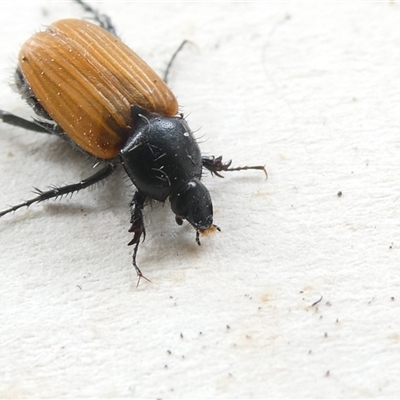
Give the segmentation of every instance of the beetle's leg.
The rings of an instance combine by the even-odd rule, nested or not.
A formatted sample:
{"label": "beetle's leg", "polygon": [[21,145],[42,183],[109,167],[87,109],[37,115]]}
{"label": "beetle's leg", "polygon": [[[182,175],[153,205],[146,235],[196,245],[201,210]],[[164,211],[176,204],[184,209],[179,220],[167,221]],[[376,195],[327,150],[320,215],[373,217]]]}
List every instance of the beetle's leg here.
{"label": "beetle's leg", "polygon": [[80,190],[88,187],[108,177],[115,169],[117,165],[108,162],[108,164],[91,176],[79,182],[79,183],[67,185],[59,187],[53,187],[47,191],[42,191],[38,189],[35,189],[35,193],[39,195],[38,196],[0,212],[0,217],[1,217],[20,208],[25,207],[29,207],[32,203],[37,203],[53,198],[61,197],[68,194],[71,194]]}
{"label": "beetle's leg", "polygon": [[150,282],[142,273],[137,265],[136,260],[137,253],[139,245],[142,236],[143,234],[143,242],[145,238],[145,230],[142,211],[147,197],[145,194],[139,191],[136,191],[132,200],[130,204],[131,220],[130,219],[131,225],[129,232],[134,233],[134,237],[127,245],[134,245],[133,257],[132,258],[133,265],[138,276],[138,280],[137,285],[138,286],[141,278],[143,278]]}
{"label": "beetle's leg", "polygon": [[244,166],[240,167],[230,168],[232,161],[230,160],[225,163],[222,160],[222,156],[217,157],[211,156],[202,156],[202,165],[212,173],[219,177],[224,178],[219,172],[224,171],[236,171],[253,169],[254,170],[262,170],[265,174],[268,179],[268,174],[265,166]]}
{"label": "beetle's leg", "polygon": [[83,152],[87,153],[76,145],[68,135],[62,130],[60,126],[53,122],[40,121],[35,119],[32,121],[25,119],[3,110],[0,110],[0,118],[3,122],[8,124],[14,126],[37,132],[51,134],[61,138],[73,146],[76,147]]}
{"label": "beetle's leg", "polygon": [[102,14],[97,10],[93,8],[85,2],[81,0],[75,0],[76,2],[82,6],[84,10],[92,14],[92,15],[94,19],[100,26],[108,31],[112,34],[116,36],[117,36],[115,28],[111,20],[107,15],[103,14]]}
{"label": "beetle's leg", "polygon": [[178,54],[182,49],[188,41],[189,40],[184,40],[173,54],[166,68],[163,79],[165,83],[168,83],[168,77],[169,73],[174,61]]}
{"label": "beetle's leg", "polygon": [[43,126],[37,122],[24,119],[6,111],[2,110],[0,110],[0,119],[4,121],[3,122],[13,126],[20,127],[29,130],[38,132],[49,133],[48,129],[47,129]]}
{"label": "beetle's leg", "polygon": [[33,121],[25,119],[4,110],[0,110],[0,118],[3,122],[8,124],[14,126],[33,131],[43,133],[53,134],[62,138],[67,138],[67,136],[60,126],[53,122],[47,122],[33,119]]}

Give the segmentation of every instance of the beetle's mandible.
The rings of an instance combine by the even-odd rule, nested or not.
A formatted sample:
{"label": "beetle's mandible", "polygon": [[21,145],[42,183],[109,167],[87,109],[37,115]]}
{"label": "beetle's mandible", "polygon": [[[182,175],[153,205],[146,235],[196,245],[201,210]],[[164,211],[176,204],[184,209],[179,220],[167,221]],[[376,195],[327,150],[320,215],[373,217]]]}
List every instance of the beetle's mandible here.
{"label": "beetle's mandible", "polygon": [[175,53],[162,79],[137,55],[120,40],[109,17],[101,14],[83,1],[76,0],[92,17],[96,24],[84,20],[70,19],[61,20],[52,24],[44,31],[35,34],[24,43],[19,54],[19,62],[15,74],[16,85],[21,95],[33,109],[38,117],[27,120],[0,109],[0,117],[5,123],[33,131],[56,135],[75,146],[97,162],[102,160],[103,166],[95,174],[77,183],[36,192],[36,197],[0,212],[0,217],[17,209],[84,189],[110,176],[115,169],[121,165],[137,189],[130,204],[130,230],[134,237],[129,244],[134,246],[133,255],[133,264],[139,279],[144,277],[136,262],[139,244],[145,233],[142,211],[148,200],[165,201],[169,199],[176,221],[180,226],[185,219],[195,228],[196,240],[200,245],[199,234],[217,227],[213,223],[213,208],[210,193],[201,180],[203,167],[220,177],[220,172],[252,169],[266,171],[264,166],[250,166],[231,168],[231,161],[224,163],[222,157],[202,156],[200,149],[184,117],[178,113],[177,100],[166,84],[168,71]]}

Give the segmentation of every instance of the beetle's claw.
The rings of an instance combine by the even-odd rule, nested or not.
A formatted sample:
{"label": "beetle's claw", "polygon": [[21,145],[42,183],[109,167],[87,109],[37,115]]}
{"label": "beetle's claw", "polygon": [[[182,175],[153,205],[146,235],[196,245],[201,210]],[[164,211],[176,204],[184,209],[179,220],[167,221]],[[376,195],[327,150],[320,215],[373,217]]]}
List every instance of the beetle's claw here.
{"label": "beetle's claw", "polygon": [[136,289],[139,285],[140,281],[142,278],[149,282],[150,284],[151,282],[151,280],[150,280],[141,273],[140,269],[136,266],[135,267],[138,277],[138,279],[136,287]]}

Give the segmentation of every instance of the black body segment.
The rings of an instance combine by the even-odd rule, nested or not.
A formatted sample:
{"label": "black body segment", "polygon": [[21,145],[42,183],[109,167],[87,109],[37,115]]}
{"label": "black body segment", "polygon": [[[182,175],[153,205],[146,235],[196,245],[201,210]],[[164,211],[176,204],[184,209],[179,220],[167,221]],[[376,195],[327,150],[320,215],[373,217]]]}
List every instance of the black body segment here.
{"label": "black body segment", "polygon": [[202,159],[200,149],[186,121],[181,117],[161,117],[156,114],[147,113],[138,107],[132,107],[133,118],[136,122],[132,128],[132,135],[120,153],[121,163],[139,191],[151,198],[163,202],[170,196],[177,194],[182,187],[189,181],[193,179],[200,179],[202,171]]}

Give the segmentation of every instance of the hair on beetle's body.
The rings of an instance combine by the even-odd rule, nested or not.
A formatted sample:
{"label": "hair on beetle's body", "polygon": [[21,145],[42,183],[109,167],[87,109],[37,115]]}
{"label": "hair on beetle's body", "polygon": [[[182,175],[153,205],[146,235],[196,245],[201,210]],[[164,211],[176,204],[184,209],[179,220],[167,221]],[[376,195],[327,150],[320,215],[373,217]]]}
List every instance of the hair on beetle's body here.
{"label": "hair on beetle's body", "polygon": [[128,245],[134,245],[133,263],[139,278],[144,277],[136,263],[138,247],[145,234],[142,210],[149,200],[165,201],[169,199],[176,221],[180,226],[185,219],[196,229],[196,242],[200,245],[199,234],[217,228],[213,223],[213,211],[210,193],[201,181],[203,167],[221,177],[219,172],[252,169],[267,171],[263,166],[257,166],[230,168],[231,162],[223,163],[222,157],[202,156],[200,149],[185,119],[178,112],[177,100],[166,84],[168,71],[181,45],[169,63],[163,80],[139,57],[118,38],[111,20],[81,0],[74,0],[91,14],[97,25],[83,20],[67,19],[54,22],[45,31],[34,34],[22,47],[19,56],[19,63],[15,73],[15,82],[20,93],[38,116],[30,121],[0,109],[0,117],[5,123],[38,132],[53,134],[67,141],[97,160],[103,160],[104,165],[90,177],[74,184],[51,188],[46,191],[36,190],[36,197],[0,212],[0,217],[22,207],[82,190],[110,176],[117,167],[121,165],[137,189],[130,204],[130,231],[134,236]]}

